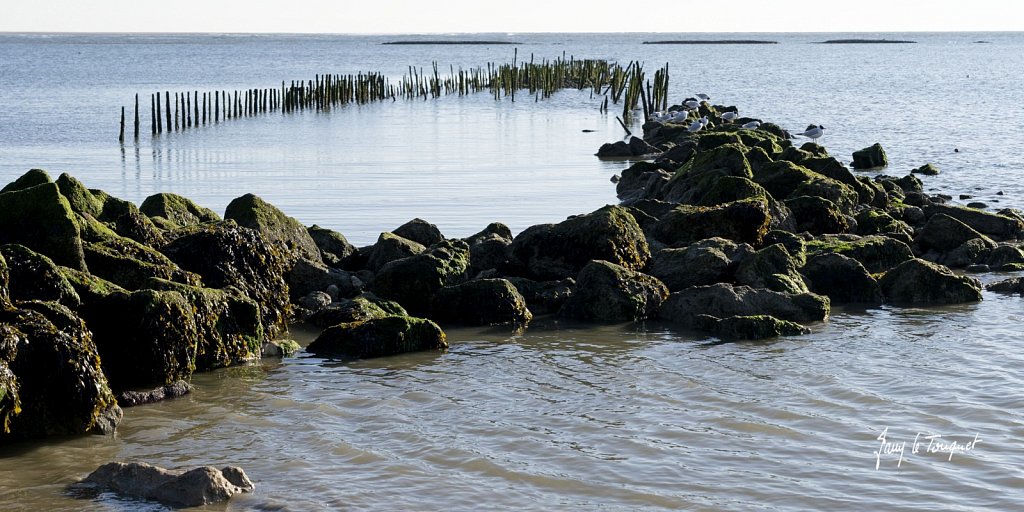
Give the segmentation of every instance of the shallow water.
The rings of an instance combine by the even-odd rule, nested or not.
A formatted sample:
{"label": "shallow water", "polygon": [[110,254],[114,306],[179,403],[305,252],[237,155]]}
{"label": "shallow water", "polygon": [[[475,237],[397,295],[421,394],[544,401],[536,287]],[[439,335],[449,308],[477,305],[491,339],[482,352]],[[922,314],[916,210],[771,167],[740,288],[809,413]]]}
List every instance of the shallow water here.
{"label": "shallow water", "polygon": [[[0,448],[0,508],[18,510],[118,510],[140,506],[107,496],[85,501],[66,495],[64,486],[110,460],[138,460],[171,467],[233,464],[245,468],[258,490],[216,510],[572,509],[801,510],[1014,510],[1024,505],[1024,418],[1021,413],[1020,297],[985,293],[983,303],[951,307],[838,310],[808,336],[729,345],[660,324],[583,326],[540,319],[522,334],[496,329],[447,329],[452,347],[445,353],[424,353],[345,363],[304,356],[195,375],[195,393],[183,399],[128,410],[116,436],[56,440]],[[0,35],[0,181],[6,183],[32,166],[69,171],[88,185],[137,202],[156,191],[176,191],[220,212],[231,198],[255,191],[300,220],[339,229],[359,245],[417,215],[437,223],[448,236],[468,236],[496,219],[520,229],[615,202],[610,176],[628,165],[592,157],[600,143],[618,139],[622,129],[585,93],[567,92],[545,102],[495,102],[486,96],[360,106],[327,115],[306,114],[240,121],[125,146],[123,156],[116,142],[116,109],[135,93],[170,88],[243,88],[331,72],[379,69],[400,75],[406,65],[477,65],[510,60],[511,47],[381,47],[381,38],[319,37],[53,37]],[[670,61],[675,96],[700,92],[793,129],[817,122],[829,128],[822,143],[841,158],[878,140],[888,149],[894,175],[931,161],[942,169],[925,187],[956,194],[967,192],[995,205],[1021,206],[1022,131],[1012,122],[1024,113],[1024,92],[1016,82],[1024,41],[1020,34],[904,34],[885,37],[920,40],[917,45],[810,45],[837,35],[757,35],[783,44],[761,47],[664,47],[639,44],[652,36],[634,35],[512,35],[523,55],[644,59],[650,69]],[[918,432],[976,445],[967,453],[911,453]],[[889,441],[907,441],[904,460],[892,453],[876,458],[886,426]],[[305,345],[315,334],[295,329],[291,334]]]}

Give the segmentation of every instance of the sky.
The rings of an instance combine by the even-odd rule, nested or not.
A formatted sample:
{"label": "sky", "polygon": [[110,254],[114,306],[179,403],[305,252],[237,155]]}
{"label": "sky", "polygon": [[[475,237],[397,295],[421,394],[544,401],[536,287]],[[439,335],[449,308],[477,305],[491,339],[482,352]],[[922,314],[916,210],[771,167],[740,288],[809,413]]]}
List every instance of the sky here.
{"label": "sky", "polygon": [[0,32],[169,32],[415,34],[440,33],[523,32],[857,32],[924,31],[1024,31],[1024,2],[1019,0],[649,0],[636,2],[621,0],[514,0],[506,3],[483,0],[377,0],[356,2],[349,0],[91,0],[4,0],[0,13]]}

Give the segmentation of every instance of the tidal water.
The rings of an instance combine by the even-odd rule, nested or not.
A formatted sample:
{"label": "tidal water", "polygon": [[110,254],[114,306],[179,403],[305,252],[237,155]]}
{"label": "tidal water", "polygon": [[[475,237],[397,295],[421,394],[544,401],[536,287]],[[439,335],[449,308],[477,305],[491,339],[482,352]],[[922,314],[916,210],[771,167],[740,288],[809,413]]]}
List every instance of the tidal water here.
{"label": "tidal water", "polygon": [[[982,303],[940,308],[838,309],[807,336],[732,345],[656,323],[594,327],[540,319],[522,334],[499,329],[448,329],[450,350],[344,363],[305,356],[194,375],[195,393],[183,399],[129,410],[116,436],[61,439],[0,448],[0,510],[121,510],[141,507],[106,495],[84,500],[66,494],[64,487],[109,460],[144,461],[165,466],[240,465],[258,488],[217,510],[509,510],[648,510],[1015,510],[1024,506],[1024,444],[1022,298],[985,293]],[[350,106],[327,113],[275,114],[151,138],[144,121],[141,141],[116,141],[120,108],[153,92],[271,87],[320,74],[382,71],[397,80],[409,67],[469,68],[519,59],[569,56],[643,62],[649,73],[669,62],[673,100],[704,91],[716,102],[795,130],[812,123],[827,127],[821,143],[841,160],[877,141],[886,148],[894,176],[931,162],[943,173],[923,178],[927,190],[984,201],[993,208],[1024,207],[1024,86],[1024,33],[918,33],[910,34],[496,34],[442,38],[506,39],[516,45],[452,46],[392,46],[379,43],[418,36],[65,35],[0,34],[0,183],[7,183],[32,167],[70,173],[87,185],[138,203],[150,194],[169,190],[220,212],[232,198],[253,191],[303,222],[338,229],[359,246],[414,217],[428,219],[453,238],[471,234],[497,220],[517,231],[617,202],[609,179],[629,163],[599,161],[593,154],[602,143],[621,139],[624,131],[589,92],[566,91],[544,101],[471,96]],[[702,37],[779,40],[779,44],[758,46],[644,46],[643,41]],[[905,45],[820,45],[817,41],[847,37],[916,40]],[[297,327],[291,334],[304,345],[316,335]]]}

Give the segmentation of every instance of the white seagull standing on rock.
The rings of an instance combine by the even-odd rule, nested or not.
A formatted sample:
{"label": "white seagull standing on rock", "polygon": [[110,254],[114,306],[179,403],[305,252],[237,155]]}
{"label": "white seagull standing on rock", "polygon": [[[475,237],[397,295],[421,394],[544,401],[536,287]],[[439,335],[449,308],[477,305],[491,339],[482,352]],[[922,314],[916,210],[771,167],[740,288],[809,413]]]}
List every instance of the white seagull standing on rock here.
{"label": "white seagull standing on rock", "polygon": [[761,123],[758,121],[752,121],[741,125],[742,130],[743,129],[757,129],[759,128]]}
{"label": "white seagull standing on rock", "polygon": [[708,101],[712,98],[708,95],[703,93],[697,93],[695,96],[700,100],[704,102],[710,102]]}
{"label": "white seagull standing on rock", "polygon": [[820,125],[812,125],[812,127],[806,130],[802,133],[798,134],[799,135],[810,138],[813,142],[817,143],[817,139],[823,135],[825,127]]}
{"label": "white seagull standing on rock", "polygon": [[720,115],[722,116],[720,116],[722,120],[727,122],[731,122],[738,118],[739,114],[736,112],[728,111],[730,112],[725,112]]}
{"label": "white seagull standing on rock", "polygon": [[706,126],[707,117],[703,117],[692,122],[688,128],[688,132],[696,132],[700,130]]}

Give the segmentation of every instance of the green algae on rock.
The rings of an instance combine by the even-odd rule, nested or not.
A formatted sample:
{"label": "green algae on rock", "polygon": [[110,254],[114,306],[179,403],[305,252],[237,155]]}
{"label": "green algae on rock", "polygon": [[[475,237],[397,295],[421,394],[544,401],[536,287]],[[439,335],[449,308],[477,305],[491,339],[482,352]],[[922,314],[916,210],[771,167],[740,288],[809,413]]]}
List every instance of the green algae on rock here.
{"label": "green algae on rock", "polygon": [[444,332],[431,320],[406,316],[389,316],[358,322],[341,324],[326,328],[305,350],[316,355],[349,358],[366,358],[379,357],[417,351],[436,350],[445,350],[448,346]]}

